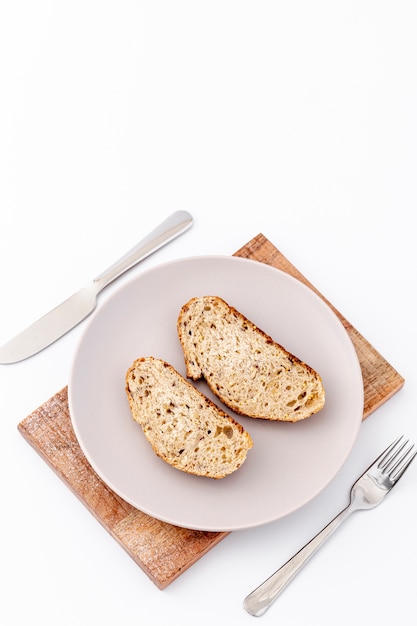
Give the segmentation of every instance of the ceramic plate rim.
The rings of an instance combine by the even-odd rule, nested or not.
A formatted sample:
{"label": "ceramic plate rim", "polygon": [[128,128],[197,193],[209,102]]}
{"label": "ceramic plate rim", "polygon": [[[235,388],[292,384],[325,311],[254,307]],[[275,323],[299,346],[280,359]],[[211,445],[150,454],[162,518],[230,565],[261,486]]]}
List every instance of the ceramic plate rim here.
{"label": "ceramic plate rim", "polygon": [[[99,303],[97,308],[88,321],[78,343],[71,365],[68,392],[71,421],[79,444],[88,461],[99,476],[112,490],[130,504],[149,515],[162,521],[182,527],[198,530],[217,532],[225,532],[258,526],[278,519],[296,510],[308,502],[325,488],[341,468],[351,451],[358,434],[363,415],[363,386],[361,369],[356,352],[348,334],[338,316],[321,297],[309,287],[284,271],[254,260],[240,257],[220,255],[202,255],[200,256],[185,257],[163,263],[147,269],[136,276],[131,277],[125,282],[116,288],[104,301]],[[350,391],[354,397],[352,404],[352,422],[348,429],[349,441],[343,448],[342,456],[329,462],[331,466],[331,470],[318,479],[316,484],[309,493],[302,496],[299,501],[289,504],[286,509],[280,511],[279,506],[264,507],[262,501],[262,512],[257,516],[253,513],[245,515],[244,495],[239,492],[245,489],[245,478],[243,478],[243,471],[249,476],[251,450],[246,462],[233,476],[242,473],[242,479],[233,486],[228,486],[225,490],[232,498],[236,497],[237,507],[243,507],[243,513],[240,509],[235,516],[232,511],[222,512],[219,507],[215,518],[207,515],[208,519],[197,510],[198,506],[185,507],[179,510],[172,502],[168,504],[163,502],[167,497],[167,492],[165,486],[166,470],[172,473],[168,480],[170,489],[177,484],[179,494],[187,494],[191,492],[194,499],[201,500],[200,505],[204,506],[205,499],[212,504],[222,501],[222,507],[225,508],[225,495],[220,489],[213,495],[211,486],[209,489],[207,482],[217,484],[221,482],[228,481],[231,477],[217,481],[205,478],[195,477],[175,470],[159,459],[151,452],[156,460],[146,459],[146,468],[152,466],[151,480],[155,480],[155,488],[161,489],[161,497],[150,505],[147,501],[142,501],[142,495],[133,494],[129,480],[123,474],[123,481],[127,484],[122,484],[115,467],[110,468],[110,461],[107,466],[105,451],[92,439],[91,426],[83,416],[84,409],[92,406],[90,397],[89,404],[86,399],[83,406],[84,396],[90,392],[85,382],[81,383],[81,373],[82,367],[94,361],[93,351],[88,349],[89,342],[93,341],[95,334],[100,338],[100,325],[111,324],[119,324],[119,337],[121,350],[127,350],[127,338],[120,335],[125,331],[120,329],[120,320],[115,321],[111,319],[112,308],[117,310],[124,298],[129,303],[129,298],[133,298],[135,290],[150,290],[150,284],[161,281],[175,271],[180,270],[189,274],[188,279],[195,282],[198,278],[193,275],[202,267],[206,269],[209,280],[201,276],[202,284],[215,285],[217,279],[219,287],[217,295],[224,297],[228,293],[238,293],[236,285],[226,283],[230,276],[225,277],[213,272],[220,267],[227,274],[234,278],[243,276],[252,289],[258,289],[259,293],[265,297],[265,301],[274,300],[275,294],[267,294],[262,285],[255,285],[255,279],[261,278],[267,286],[276,286],[283,290],[287,298],[290,291],[297,305],[297,311],[303,321],[302,314],[298,312],[300,302],[311,308],[308,311],[310,315],[313,308],[317,328],[322,331],[330,329],[334,336],[337,346],[346,362],[348,368],[346,372],[350,377],[354,388]],[[260,438],[265,437],[262,431],[261,420],[252,420],[238,416],[226,410],[243,423],[249,432],[258,429]],[[131,432],[132,422],[131,415],[129,425],[125,421],[120,431],[121,441],[125,436],[125,441],[120,444],[129,447],[127,432],[124,436],[124,430]],[[197,383],[197,387],[223,408],[225,408],[208,390],[206,386]],[[327,408],[329,389],[326,389],[326,406],[321,412],[305,421],[320,420],[320,413],[324,415]],[[258,325],[280,343],[287,344],[281,337],[277,338],[268,326],[267,330],[258,323]],[[154,305],[164,303],[167,309],[171,306],[168,302],[160,299],[164,296],[154,296]],[[155,315],[157,311],[152,311],[152,303],[147,302],[147,306],[151,308],[143,319],[149,321],[151,315]],[[191,481],[186,488],[187,481],[183,478],[205,482],[199,484],[198,488],[194,486],[190,489]],[[163,479],[154,477],[161,468],[154,463],[155,460],[164,466],[162,473]],[[291,439],[294,435],[284,431],[288,424],[279,425],[285,436]],[[121,401],[119,388],[114,401],[115,406],[119,407]],[[242,293],[242,297],[237,308],[244,309],[245,297]],[[110,428],[114,439],[114,425],[109,417]],[[169,353],[180,347],[173,344],[167,351]],[[85,371],[83,377],[90,375],[93,384],[94,378],[91,372]],[[161,348],[157,347],[160,353],[155,355],[163,359]],[[185,283],[180,286],[185,294],[187,290]],[[102,445],[111,449],[109,440]],[[256,311],[256,303],[252,303],[250,308]],[[338,394],[342,393],[339,389],[340,385],[332,382],[338,389]],[[292,426],[302,431],[299,423]],[[112,374],[110,371],[105,374],[113,380]],[[235,307],[236,302],[225,297]],[[123,373],[123,381],[127,366],[131,364],[126,362],[126,367]],[[178,362],[172,364],[180,371]],[[143,437],[139,427],[135,423],[134,425]],[[259,322],[255,320],[243,310],[252,321]],[[138,463],[145,465],[145,461],[141,459]],[[132,325],[127,316],[125,322]],[[291,332],[288,327],[286,331],[288,336]],[[167,353],[167,362],[172,361]],[[97,416],[92,418],[99,424]],[[137,353],[136,357],[147,355]],[[161,325],[158,330],[165,332]],[[170,285],[165,285],[166,289],[170,290]],[[171,330],[169,330],[169,338],[171,342]],[[126,309],[121,308],[123,316]],[[201,286],[200,296],[204,290]],[[176,334],[176,318],[174,322]],[[315,426],[317,432],[320,426]],[[339,398],[335,398],[336,405]],[[125,405],[122,412],[126,412]],[[291,336],[294,342],[296,337]],[[323,421],[328,419],[327,414]],[[269,422],[266,428],[271,427]],[[146,339],[142,334],[141,339]],[[261,439],[265,444],[266,439]],[[147,455],[142,449],[142,454]],[[156,323],[160,323],[159,317]],[[79,397],[82,391],[83,397]],[[177,358],[177,351],[174,356]],[[194,286],[192,291],[196,291]],[[165,346],[170,342],[165,342]],[[298,356],[304,357],[294,352]],[[146,441],[146,446],[150,445]],[[158,480],[163,484],[158,484]],[[219,496],[220,492],[223,500]],[[248,507],[252,506],[248,502]]]}

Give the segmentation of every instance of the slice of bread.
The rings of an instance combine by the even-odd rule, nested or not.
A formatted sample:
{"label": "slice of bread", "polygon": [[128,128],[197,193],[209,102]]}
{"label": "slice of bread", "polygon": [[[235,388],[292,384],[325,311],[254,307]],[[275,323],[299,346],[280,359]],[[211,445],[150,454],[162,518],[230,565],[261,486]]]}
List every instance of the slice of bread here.
{"label": "slice of bread", "polygon": [[245,460],[248,451],[252,446],[252,439],[242,426],[201,393],[169,364],[162,360],[151,357],[137,359],[128,370],[126,376],[126,392],[133,418],[142,428],[147,439],[158,456],[177,469],[193,474],[218,479],[226,476],[237,470]]}
{"label": "slice of bread", "polygon": [[324,406],[325,394],[320,375],[308,365],[289,352],[251,322],[241,313],[217,296],[194,297],[181,308],[177,323],[178,336],[184,353],[187,377],[194,380],[204,378],[212,392],[228,407],[237,413],[255,418],[294,422],[304,419],[319,411]]}

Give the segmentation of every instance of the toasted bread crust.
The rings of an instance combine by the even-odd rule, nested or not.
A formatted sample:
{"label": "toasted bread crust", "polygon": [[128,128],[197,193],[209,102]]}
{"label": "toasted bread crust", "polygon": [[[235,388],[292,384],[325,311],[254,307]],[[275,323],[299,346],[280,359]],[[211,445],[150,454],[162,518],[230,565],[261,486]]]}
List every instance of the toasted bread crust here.
{"label": "toasted bread crust", "polygon": [[310,366],[289,352],[232,306],[217,296],[205,296],[192,299],[182,307],[177,320],[177,331],[184,355],[187,377],[193,380],[204,378],[212,392],[228,407],[239,414],[255,418],[294,422],[311,416],[324,406],[325,394],[320,375]]}
{"label": "toasted bread crust", "polygon": [[162,459],[174,467],[188,473],[217,479],[225,477],[238,469],[246,459],[247,452],[252,446],[252,440],[241,424],[228,415],[200,392],[165,361],[151,357],[144,357],[136,360],[126,373],[126,392],[133,418],[141,427],[154,452]]}

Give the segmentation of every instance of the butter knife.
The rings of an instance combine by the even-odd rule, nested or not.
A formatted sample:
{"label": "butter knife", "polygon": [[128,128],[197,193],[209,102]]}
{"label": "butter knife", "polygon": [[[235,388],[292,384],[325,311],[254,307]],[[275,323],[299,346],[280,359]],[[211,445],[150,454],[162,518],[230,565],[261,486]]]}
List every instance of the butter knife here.
{"label": "butter knife", "polygon": [[192,216],[187,211],[176,211],[143,239],[133,248],[85,287],[81,289],[1,347],[0,348],[0,364],[8,364],[21,361],[39,352],[57,340],[86,318],[96,307],[98,294],[108,285],[128,270],[160,248],[190,228],[193,222]]}

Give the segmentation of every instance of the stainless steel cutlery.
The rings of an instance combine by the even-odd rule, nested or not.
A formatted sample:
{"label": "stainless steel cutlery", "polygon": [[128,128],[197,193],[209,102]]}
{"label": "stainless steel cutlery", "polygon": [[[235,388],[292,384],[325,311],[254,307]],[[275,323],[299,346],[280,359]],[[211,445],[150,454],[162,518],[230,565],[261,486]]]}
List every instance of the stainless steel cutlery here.
{"label": "stainless steel cutlery", "polygon": [[354,484],[351,489],[349,505],[343,510],[320,532],[296,554],[271,576],[244,599],[244,607],[251,614],[255,616],[261,616],[273,603],[284,589],[325,541],[352,512],[362,509],[370,509],[380,504],[396,484],[417,454],[414,448],[414,444],[410,444],[402,435],[392,443],[374,462]]}

